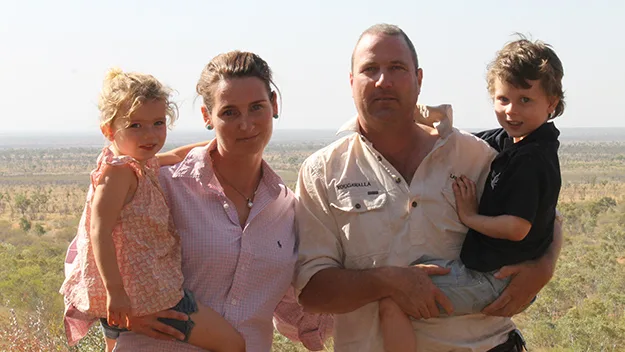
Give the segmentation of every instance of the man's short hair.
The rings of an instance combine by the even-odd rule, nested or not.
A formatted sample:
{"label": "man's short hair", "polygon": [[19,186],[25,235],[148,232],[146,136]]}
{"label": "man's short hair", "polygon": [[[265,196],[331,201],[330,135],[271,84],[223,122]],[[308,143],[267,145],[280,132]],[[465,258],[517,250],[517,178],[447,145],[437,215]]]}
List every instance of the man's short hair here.
{"label": "man's short hair", "polygon": [[395,25],[383,23],[379,24],[376,24],[370,27],[363,32],[360,36],[352,53],[351,64],[351,68],[353,72],[354,57],[354,53],[360,42],[365,35],[377,35],[381,34],[391,36],[401,36],[406,43],[411,53],[414,62],[415,70],[416,72],[419,69],[418,58],[415,47],[412,42],[402,29]]}

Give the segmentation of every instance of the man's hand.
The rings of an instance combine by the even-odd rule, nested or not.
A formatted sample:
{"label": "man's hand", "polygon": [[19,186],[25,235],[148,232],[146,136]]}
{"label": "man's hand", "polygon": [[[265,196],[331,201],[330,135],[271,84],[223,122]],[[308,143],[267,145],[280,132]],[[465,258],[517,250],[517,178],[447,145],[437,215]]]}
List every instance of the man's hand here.
{"label": "man's hand", "polygon": [[419,264],[408,268],[392,267],[393,271],[389,278],[389,283],[394,288],[391,297],[405,313],[417,319],[427,319],[439,316],[439,309],[437,303],[450,315],[453,311],[453,306],[449,300],[432,282],[428,275],[444,275],[449,273],[450,269],[432,265]]}
{"label": "man's hand", "polygon": [[148,315],[139,317],[131,317],[129,329],[133,331],[156,339],[165,340],[185,340],[185,335],[178,330],[156,319],[159,318],[167,318],[185,321],[190,318],[185,314],[174,310],[165,310],[163,311]]}
{"label": "man's hand", "polygon": [[527,261],[519,264],[506,266],[502,267],[495,275],[496,278],[500,279],[512,276],[512,280],[499,297],[482,311],[483,314],[498,316],[510,317],[521,312],[526,309],[537,294],[549,281],[553,274],[553,268],[547,263],[536,261]]}
{"label": "man's hand", "polygon": [[478,203],[475,183],[464,175],[456,178],[452,186],[456,201],[457,211],[460,219],[465,225],[470,222],[469,218],[476,215],[478,212]]}

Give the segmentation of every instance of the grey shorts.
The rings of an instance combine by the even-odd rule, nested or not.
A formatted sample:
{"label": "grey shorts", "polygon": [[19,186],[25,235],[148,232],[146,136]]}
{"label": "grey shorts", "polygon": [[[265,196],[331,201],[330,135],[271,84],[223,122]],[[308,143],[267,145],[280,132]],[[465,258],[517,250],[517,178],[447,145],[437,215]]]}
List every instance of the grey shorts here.
{"label": "grey shorts", "polygon": [[[198,311],[198,306],[193,293],[185,288],[184,291],[184,296],[176,305],[170,309],[189,315]],[[158,318],[158,320],[168,325],[173,327],[183,333],[185,336],[184,342],[188,342],[191,331],[195,324],[189,316],[189,319],[185,321],[166,318]],[[113,339],[117,339],[121,332],[130,331],[126,329],[122,329],[108,325],[106,318],[100,319],[103,332],[106,338]]]}
{"label": "grey shorts", "polygon": [[[450,273],[446,275],[437,275],[429,276],[433,283],[450,299],[454,308],[454,315],[461,315],[479,313],[487,306],[495,300],[507,286],[510,280],[509,278],[503,279],[498,279],[494,277],[495,271],[484,273],[466,268],[460,260],[452,260],[436,259],[425,256],[410,264],[432,264],[451,269]],[[444,314],[442,307],[440,312]]]}

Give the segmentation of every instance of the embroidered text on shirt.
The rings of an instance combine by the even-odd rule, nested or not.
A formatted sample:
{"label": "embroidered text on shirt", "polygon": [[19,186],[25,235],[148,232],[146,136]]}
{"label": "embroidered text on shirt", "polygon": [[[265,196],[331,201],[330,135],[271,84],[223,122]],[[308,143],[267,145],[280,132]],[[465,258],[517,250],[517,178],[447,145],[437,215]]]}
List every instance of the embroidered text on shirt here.
{"label": "embroidered text on shirt", "polygon": [[337,190],[341,190],[350,188],[355,187],[367,187],[371,186],[371,183],[367,181],[368,182],[363,182],[349,183],[339,184],[336,186]]}

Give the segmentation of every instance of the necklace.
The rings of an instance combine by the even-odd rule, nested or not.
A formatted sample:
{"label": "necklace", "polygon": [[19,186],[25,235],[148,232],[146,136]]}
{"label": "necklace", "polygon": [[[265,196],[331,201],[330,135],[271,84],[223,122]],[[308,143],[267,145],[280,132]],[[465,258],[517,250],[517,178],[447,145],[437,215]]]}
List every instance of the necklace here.
{"label": "necklace", "polygon": [[[229,186],[243,197],[247,202],[247,207],[251,209],[253,206],[253,200],[258,190],[258,188],[260,184],[260,180],[254,191],[253,195],[251,197],[247,197],[245,194],[235,187],[229,182],[228,182],[226,178],[218,172],[217,168],[214,168],[215,173],[220,176],[220,177],[225,184]],[[260,179],[262,179],[263,174],[263,170],[261,165],[260,175]]]}

